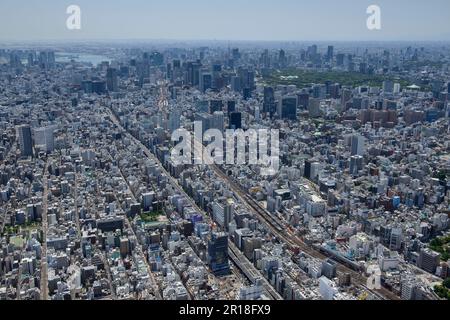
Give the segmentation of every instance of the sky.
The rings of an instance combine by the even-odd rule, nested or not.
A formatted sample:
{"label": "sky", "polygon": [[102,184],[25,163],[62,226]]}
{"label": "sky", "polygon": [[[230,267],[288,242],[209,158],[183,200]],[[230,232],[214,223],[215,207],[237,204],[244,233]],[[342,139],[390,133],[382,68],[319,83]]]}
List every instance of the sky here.
{"label": "sky", "polygon": [[[269,41],[450,41],[450,0],[253,0],[75,0],[0,0],[0,41],[11,40],[21,41],[28,40],[131,40],[135,39],[194,40],[244,40]],[[81,30],[67,30],[66,21],[69,16],[66,12],[66,7],[75,4],[81,8]],[[368,16],[366,10],[369,5],[378,5],[381,10],[381,30],[368,30],[366,23]]]}

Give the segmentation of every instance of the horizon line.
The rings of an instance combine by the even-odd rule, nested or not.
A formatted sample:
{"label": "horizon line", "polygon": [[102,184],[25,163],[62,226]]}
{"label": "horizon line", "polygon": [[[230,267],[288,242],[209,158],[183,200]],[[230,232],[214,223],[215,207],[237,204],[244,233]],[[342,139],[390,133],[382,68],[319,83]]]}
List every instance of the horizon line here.
{"label": "horizon line", "polygon": [[139,42],[212,42],[244,42],[253,43],[257,42],[266,43],[297,43],[306,42],[329,43],[385,43],[396,42],[409,43],[413,42],[426,43],[450,43],[450,39],[435,39],[431,40],[417,39],[389,39],[385,40],[377,39],[347,39],[345,40],[341,39],[337,40],[327,39],[318,40],[308,39],[295,39],[297,40],[282,39],[278,40],[274,39],[209,39],[195,39],[159,38],[85,38],[73,39],[65,38],[17,39],[0,39],[0,44],[3,42],[29,43],[58,42],[62,43],[81,42],[130,42],[134,41]]}

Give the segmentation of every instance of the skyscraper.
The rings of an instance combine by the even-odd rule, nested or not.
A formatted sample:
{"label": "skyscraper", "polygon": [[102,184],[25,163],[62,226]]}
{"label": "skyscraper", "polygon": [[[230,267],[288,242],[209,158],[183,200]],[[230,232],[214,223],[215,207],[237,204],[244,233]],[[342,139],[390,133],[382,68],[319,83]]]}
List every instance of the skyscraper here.
{"label": "skyscraper", "polygon": [[236,109],[236,102],[233,100],[229,100],[227,103],[227,113],[230,114],[230,113],[235,111]]}
{"label": "skyscraper", "polygon": [[177,109],[176,109],[169,113],[169,124],[168,122],[169,132],[172,133],[179,128],[180,128],[180,122],[181,112]]}
{"label": "skyscraper", "polygon": [[224,130],[224,113],[221,111],[217,111],[213,113],[212,120],[212,128],[220,130],[222,133]]}
{"label": "skyscraper", "polygon": [[40,150],[45,150],[46,152],[50,152],[54,150],[54,129],[53,125],[48,127],[44,127],[40,128],[34,130],[34,141],[35,147],[39,146],[43,149]]}
{"label": "skyscraper", "polygon": [[222,276],[230,274],[230,269],[228,257],[228,237],[226,233],[219,233],[213,232],[208,242],[208,262],[211,269],[214,275],[218,276]]}
{"label": "skyscraper", "polygon": [[232,54],[233,60],[238,61],[236,60],[240,59],[241,55],[240,56],[239,48],[233,48],[232,50]]}
{"label": "skyscraper", "polygon": [[113,92],[119,91],[118,90],[118,81],[117,70],[114,68],[108,68],[107,71],[107,80],[106,78],[107,87],[108,91]]}
{"label": "skyscraper", "polygon": [[241,78],[238,76],[232,76],[231,79],[231,89],[236,92],[240,92],[241,90]]}
{"label": "skyscraper", "polygon": [[281,101],[279,105],[278,112],[278,116],[282,119],[296,120],[297,118],[296,112],[297,108],[297,97],[295,96],[289,97],[284,97]]}
{"label": "skyscraper", "polygon": [[105,93],[106,89],[106,85],[105,81],[100,81],[96,80],[98,81],[92,81],[92,92],[99,94],[99,95]]}
{"label": "skyscraper", "polygon": [[383,92],[386,93],[393,93],[394,89],[394,82],[390,80],[387,80],[383,82]]}
{"label": "skyscraper", "polygon": [[364,155],[365,139],[363,136],[359,135],[353,135],[351,139],[351,154],[352,156],[355,155],[363,156]]}
{"label": "skyscraper", "polygon": [[337,54],[336,57],[336,62],[337,66],[343,66],[344,64],[345,55],[341,53],[339,54]]}
{"label": "skyscraper", "polygon": [[271,87],[264,87],[264,93],[263,112],[266,113],[270,113],[271,117],[275,112],[275,104],[274,89]]}
{"label": "skyscraper", "polygon": [[333,59],[334,51],[334,47],[332,46],[328,46],[327,52],[327,56],[326,56],[328,61],[331,61]]}
{"label": "skyscraper", "polygon": [[211,100],[210,103],[210,113],[212,114],[217,111],[223,111],[223,101],[221,100]]}
{"label": "skyscraper", "polygon": [[207,113],[201,112],[203,113],[196,113],[195,117],[195,121],[197,121],[201,122],[202,126],[202,134],[206,133],[204,132],[210,129],[213,121],[212,119],[212,115]]}
{"label": "skyscraper", "polygon": [[231,129],[235,129],[235,130],[243,128],[242,127],[242,116],[240,112],[231,112],[229,118],[229,128]]}
{"label": "skyscraper", "polygon": [[298,106],[304,109],[306,109],[308,107],[309,103],[309,94],[307,93],[301,93],[297,94],[297,102]]}
{"label": "skyscraper", "polygon": [[280,68],[285,68],[287,65],[287,61],[286,57],[285,52],[284,50],[280,50],[279,53],[279,62]]}
{"label": "skyscraper", "polygon": [[212,88],[212,74],[208,72],[201,72],[199,84],[199,88],[201,92],[205,92],[207,90]]}
{"label": "skyscraper", "polygon": [[17,128],[19,139],[19,143],[22,156],[32,156],[33,152],[32,145],[32,140],[31,127],[28,125],[22,125]]}

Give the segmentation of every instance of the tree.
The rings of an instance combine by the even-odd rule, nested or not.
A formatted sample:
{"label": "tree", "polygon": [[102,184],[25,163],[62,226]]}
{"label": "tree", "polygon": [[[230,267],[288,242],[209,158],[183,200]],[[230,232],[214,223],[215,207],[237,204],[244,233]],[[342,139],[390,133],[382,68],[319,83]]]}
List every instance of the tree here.
{"label": "tree", "polygon": [[443,286],[449,289],[450,289],[450,278],[446,278],[443,282]]}

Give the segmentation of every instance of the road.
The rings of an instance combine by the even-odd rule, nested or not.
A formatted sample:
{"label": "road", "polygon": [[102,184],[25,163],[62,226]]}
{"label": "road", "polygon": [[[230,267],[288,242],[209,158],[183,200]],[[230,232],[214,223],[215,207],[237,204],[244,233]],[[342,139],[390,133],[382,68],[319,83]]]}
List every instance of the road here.
{"label": "road", "polygon": [[[136,248],[137,254],[141,256],[141,258],[145,264],[152,288],[157,299],[162,300],[162,297],[160,293],[160,289],[154,276],[144,252],[142,245],[137,237],[133,227],[126,214],[124,217],[125,221],[137,242]],[[137,202],[136,196],[130,186],[128,181],[125,177],[121,168],[119,166],[119,171],[122,178],[126,184],[129,192],[135,202]],[[114,159],[109,154],[111,161]]]}
{"label": "road", "polygon": [[41,275],[40,288],[41,300],[48,300],[48,273],[47,250],[48,221],[48,169],[49,159],[47,158],[44,169],[43,174],[43,185],[44,189],[43,193],[42,214],[42,229],[43,233],[41,259]]}
{"label": "road", "polygon": [[77,191],[78,193],[77,187],[78,189],[78,174],[75,169],[75,171],[74,176],[75,174],[74,181],[74,207],[75,213],[74,211],[75,217],[75,221],[79,238],[81,239],[82,234],[81,233],[81,229],[79,217],[78,206],[78,201],[77,197],[78,197]]}

